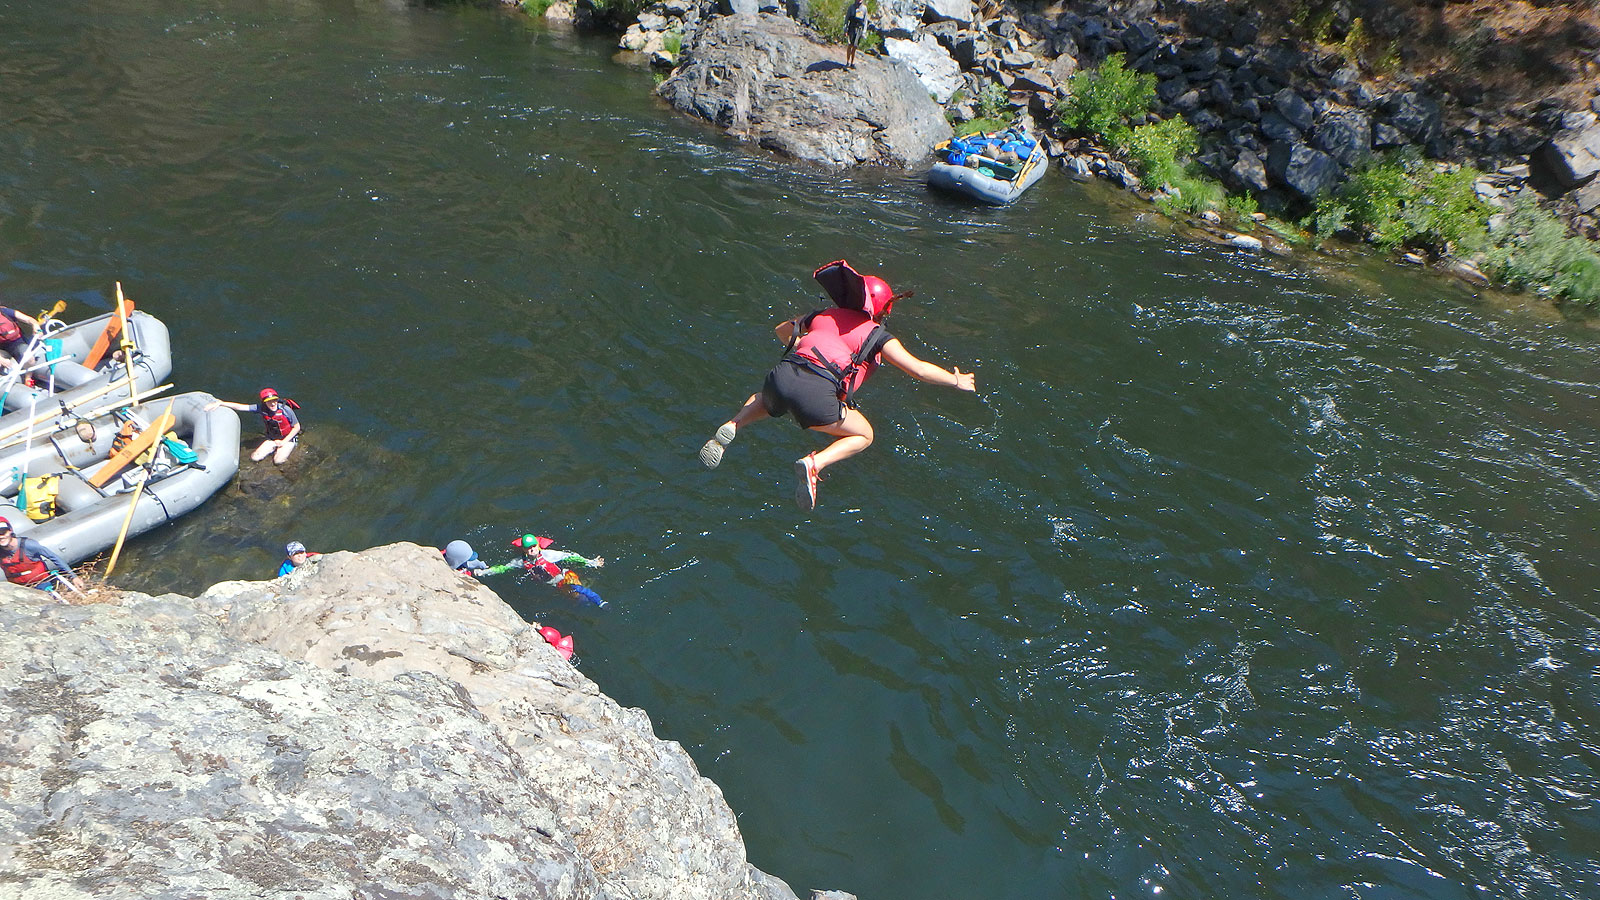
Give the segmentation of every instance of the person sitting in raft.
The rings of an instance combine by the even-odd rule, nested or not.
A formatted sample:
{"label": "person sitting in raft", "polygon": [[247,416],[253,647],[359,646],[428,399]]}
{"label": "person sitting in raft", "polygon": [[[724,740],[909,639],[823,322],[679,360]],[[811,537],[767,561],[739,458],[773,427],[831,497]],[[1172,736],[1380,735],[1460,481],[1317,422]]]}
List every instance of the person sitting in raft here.
{"label": "person sitting in raft", "polygon": [[0,307],[0,368],[9,371],[27,363],[23,358],[27,353],[30,342],[24,336],[20,323],[26,323],[36,331],[40,327],[38,320],[18,310],[7,307]]}
{"label": "person sitting in raft", "polygon": [[588,559],[578,554],[553,548],[551,538],[525,534],[511,543],[523,551],[523,557],[513,562],[484,569],[479,577],[499,574],[521,568],[550,584],[564,588],[601,608],[607,605],[597,593],[582,585],[578,575],[565,567],[574,564],[598,568],[606,565],[603,557]]}
{"label": "person sitting in raft", "polygon": [[0,517],[0,567],[8,582],[49,591],[59,582],[80,593],[84,589],[71,569],[59,555],[34,539],[17,535],[7,519]]}
{"label": "person sitting in raft", "polygon": [[322,555],[321,554],[309,552],[303,543],[298,541],[291,541],[286,546],[286,558],[281,564],[276,577],[281,577],[288,574],[308,562],[310,558]]}
{"label": "person sitting in raft", "polygon": [[275,464],[283,464],[289,457],[296,446],[301,427],[294,410],[300,408],[294,401],[281,397],[273,388],[263,388],[260,393],[260,402],[256,404],[242,404],[218,399],[206,406],[204,411],[209,411],[220,405],[239,411],[258,413],[262,418],[266,440],[251,455],[252,461],[260,461],[272,453]]}
{"label": "person sitting in raft", "polygon": [[457,572],[464,575],[479,576],[485,573],[489,568],[487,564],[481,561],[469,543],[462,540],[456,540],[449,542],[442,552],[446,563]]}
{"label": "person sitting in raft", "polygon": [[859,275],[842,259],[818,269],[814,276],[826,287],[838,306],[779,323],[775,329],[779,340],[789,342],[784,356],[767,376],[760,393],[752,394],[734,416],[720,427],[700,451],[699,458],[707,468],[716,468],[741,427],[763,419],[792,414],[799,426],[837,438],[829,446],[795,461],[797,504],[806,511],[815,507],[818,481],[823,470],[868,448],[875,437],[871,424],[855,405],[854,394],[884,360],[919,380],[953,387],[963,391],[975,391],[975,375],[942,368],[917,358],[881,326],[897,298],[883,278]]}

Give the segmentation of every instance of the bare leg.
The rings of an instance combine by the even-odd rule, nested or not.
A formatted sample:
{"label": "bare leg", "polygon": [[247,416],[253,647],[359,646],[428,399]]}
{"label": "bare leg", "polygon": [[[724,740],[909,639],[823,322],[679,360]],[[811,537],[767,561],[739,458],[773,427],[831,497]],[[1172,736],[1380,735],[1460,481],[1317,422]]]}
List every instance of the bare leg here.
{"label": "bare leg", "polygon": [[702,463],[708,468],[716,468],[720,463],[726,446],[734,440],[740,427],[768,417],[761,393],[751,395],[733,418],[719,427],[713,438],[702,447],[699,456]]}
{"label": "bare leg", "polygon": [[859,410],[846,408],[844,417],[838,422],[828,425],[816,426],[811,429],[839,438],[826,448],[811,455],[816,471],[820,473],[829,466],[859,453],[868,448],[873,443],[874,433],[871,424]]}
{"label": "bare leg", "polygon": [[252,461],[260,461],[266,458],[274,449],[277,443],[275,440],[268,440],[263,443],[252,453],[251,457]]}
{"label": "bare leg", "polygon": [[283,464],[289,457],[293,451],[297,443],[296,441],[280,441],[274,456],[274,462],[279,465]]}

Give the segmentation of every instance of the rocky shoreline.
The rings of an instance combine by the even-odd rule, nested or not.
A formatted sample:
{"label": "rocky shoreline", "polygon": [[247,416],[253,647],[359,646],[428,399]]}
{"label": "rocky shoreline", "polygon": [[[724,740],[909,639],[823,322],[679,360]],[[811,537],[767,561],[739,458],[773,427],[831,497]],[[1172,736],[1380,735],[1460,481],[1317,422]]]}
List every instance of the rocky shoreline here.
{"label": "rocky shoreline", "polygon": [[[1559,97],[1507,107],[1463,79],[1432,78],[1396,71],[1378,75],[1355,53],[1348,10],[1329,38],[1345,37],[1344,44],[1321,46],[1283,36],[1253,5],[1207,0],[1096,0],[1035,6],[968,0],[882,0],[873,5],[872,29],[882,37],[881,57],[858,56],[857,70],[842,69],[843,50],[801,24],[812,15],[805,0],[665,0],[647,7],[621,37],[619,46],[672,73],[657,91],[677,108],[781,154],[836,165],[905,164],[907,136],[930,145],[949,133],[921,124],[931,113],[895,83],[878,107],[867,83],[886,85],[906,71],[921,83],[940,116],[956,123],[976,118],[986,91],[1003,90],[1006,110],[1042,132],[1054,160],[1076,178],[1103,178],[1148,197],[1159,196],[1162,186],[1144,186],[1126,163],[1088,141],[1068,139],[1055,128],[1055,110],[1073,73],[1121,53],[1131,70],[1155,76],[1158,102],[1151,119],[1181,117],[1196,130],[1203,150],[1195,160],[1231,191],[1251,196],[1263,211],[1288,219],[1298,218],[1374,154],[1410,149],[1442,166],[1473,165],[1483,173],[1474,186],[1479,198],[1502,210],[1489,228],[1505,223],[1518,196],[1536,196],[1586,239],[1600,237],[1600,124],[1593,109],[1573,109]],[[1466,260],[1412,256],[1481,284],[1488,280]],[[593,0],[582,0],[555,13],[584,22],[591,16]],[[795,32],[809,33],[810,50],[772,55],[772,45],[795,46]],[[1270,231],[1238,243],[1284,249]],[[841,141],[824,139],[845,126],[854,132]],[[863,121],[876,133],[860,134]]]}
{"label": "rocky shoreline", "polygon": [[[103,603],[68,606],[41,592],[0,585],[0,725],[7,736],[8,764],[0,772],[0,897],[322,898],[705,898],[709,900],[795,900],[788,885],[748,864],[734,814],[679,744],[656,738],[645,712],[621,707],[554,650],[487,587],[447,568],[437,550],[399,543],[358,553],[329,553],[281,580],[219,583],[196,598],[125,594]],[[848,893],[818,891],[814,900],[850,900]]]}

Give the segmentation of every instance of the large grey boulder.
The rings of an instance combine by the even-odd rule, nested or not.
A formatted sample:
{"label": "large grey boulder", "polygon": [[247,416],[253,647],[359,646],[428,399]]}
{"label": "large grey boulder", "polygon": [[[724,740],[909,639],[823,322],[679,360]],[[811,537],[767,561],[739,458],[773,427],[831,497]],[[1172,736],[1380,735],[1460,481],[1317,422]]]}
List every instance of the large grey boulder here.
{"label": "large grey boulder", "polygon": [[884,40],[884,49],[890,59],[904,65],[913,72],[932,98],[940,104],[947,103],[964,82],[960,67],[955,59],[932,35],[924,34],[915,40],[903,40],[889,37]]}
{"label": "large grey boulder", "polygon": [[789,156],[836,165],[876,164],[906,167],[926,157],[933,145],[952,134],[939,105],[909,68],[868,54],[857,54],[855,70],[843,66],[843,47],[825,44],[811,31],[789,19],[762,14],[758,16],[728,16],[709,21],[685,50],[682,63],[656,91],[677,109],[705,119],[733,135]]}
{"label": "large grey boulder", "polygon": [[593,900],[700,897],[716,900],[794,900],[788,886],[748,865],[732,811],[679,745],[655,739],[644,712],[621,708],[554,651],[486,587],[449,570],[436,550],[397,544],[359,554],[334,553],[276,582],[220,584],[199,598],[129,596],[114,604],[70,607],[28,590],[0,585],[0,721],[9,763],[0,769],[0,881],[18,897],[258,898],[263,896]]}
{"label": "large grey boulder", "polygon": [[1600,172],[1600,125],[1591,125],[1584,128],[1563,132],[1544,146],[1535,158],[1542,168],[1552,176],[1562,189],[1569,189],[1590,179]]}
{"label": "large grey boulder", "polygon": [[924,13],[924,20],[930,23],[949,21],[964,27],[970,26],[975,20],[975,12],[973,0],[927,0]]}

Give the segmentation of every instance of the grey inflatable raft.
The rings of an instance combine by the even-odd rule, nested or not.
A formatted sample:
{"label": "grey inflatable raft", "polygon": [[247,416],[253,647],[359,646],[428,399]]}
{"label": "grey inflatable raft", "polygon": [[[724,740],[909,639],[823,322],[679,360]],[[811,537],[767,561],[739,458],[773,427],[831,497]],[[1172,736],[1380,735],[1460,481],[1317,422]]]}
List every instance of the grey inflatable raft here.
{"label": "grey inflatable raft", "polygon": [[[19,379],[0,373],[0,392],[3,396],[4,415],[0,417],[0,434],[26,424],[31,405],[40,413],[60,410],[61,402],[73,406],[85,401],[97,406],[123,388],[104,389],[126,382],[127,372],[121,362],[107,359],[91,370],[82,364],[113,315],[108,313],[54,330],[47,329],[46,339],[60,342],[60,355],[46,367],[44,353],[36,352],[32,374],[36,385],[30,389]],[[135,310],[130,317],[129,328],[137,349],[134,366],[134,384],[141,391],[155,387],[171,374],[172,366],[168,329],[158,318]]]}
{"label": "grey inflatable raft", "polygon": [[[963,139],[953,139],[936,145],[935,155],[938,160],[928,174],[927,182],[930,187],[963,194],[985,203],[996,205],[1009,204],[1042,178],[1048,166],[1048,156],[1042,144],[1029,137],[1033,148],[1021,165],[1011,166],[978,154],[952,153],[952,144]],[[970,136],[966,139],[999,140],[1005,132],[997,132],[978,136]],[[977,167],[954,165],[947,161],[953,157],[979,163]]]}
{"label": "grey inflatable raft", "polygon": [[[35,436],[31,447],[10,447],[0,459],[0,512],[19,533],[36,539],[74,565],[112,548],[132,502],[133,478],[117,477],[98,490],[87,481],[110,455],[110,445],[121,424],[112,414],[93,419],[94,441],[85,444],[73,428]],[[171,400],[175,423],[170,433],[187,445],[198,458],[185,465],[168,450],[158,454],[152,477],[141,494],[128,531],[129,538],[170,522],[196,508],[232,479],[239,467],[240,423],[237,413],[226,407],[204,410],[215,398],[204,392],[181,394]],[[16,506],[20,475],[34,476],[61,473],[58,516],[36,523]],[[168,408],[168,398],[158,398],[131,409],[139,422],[152,423]],[[127,472],[141,473],[144,467],[132,467]]]}

